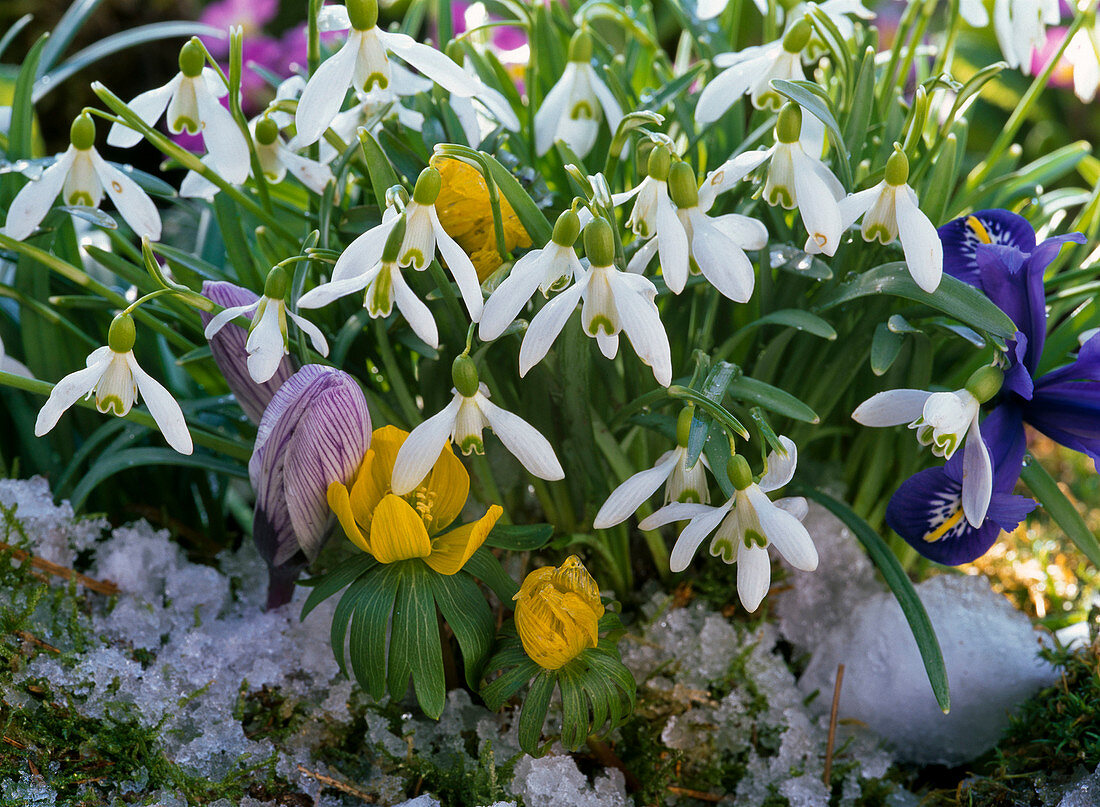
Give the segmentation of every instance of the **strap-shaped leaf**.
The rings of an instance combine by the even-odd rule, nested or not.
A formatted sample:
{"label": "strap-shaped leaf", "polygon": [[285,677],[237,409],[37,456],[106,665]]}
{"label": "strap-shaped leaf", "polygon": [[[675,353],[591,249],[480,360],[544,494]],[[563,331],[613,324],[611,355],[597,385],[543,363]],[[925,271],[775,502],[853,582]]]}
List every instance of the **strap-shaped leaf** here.
{"label": "strap-shaped leaf", "polygon": [[360,576],[377,564],[374,558],[364,553],[344,563],[326,574],[312,578],[298,581],[299,585],[313,588],[303,606],[299,620],[304,620],[319,604],[350,584]]}
{"label": "strap-shaped leaf", "polygon": [[389,625],[403,571],[397,563],[382,566],[360,577],[355,585],[358,593],[353,602],[353,612],[350,629],[349,650],[351,666],[357,681],[376,701],[384,696],[386,685],[386,630]]}
{"label": "strap-shaped leaf", "polygon": [[524,751],[536,757],[539,752],[539,741],[556,681],[556,675],[552,672],[543,670],[533,681],[523,704],[519,725],[519,742]]}
{"label": "strap-shaped leaf", "polygon": [[819,503],[840,519],[851,529],[881,573],[896,598],[909,625],[918,648],[935,697],[944,714],[949,713],[950,703],[947,673],[941,649],[930,619],[912,584],[897,558],[874,529],[848,506],[826,494],[807,486],[799,485],[799,493]]}
{"label": "strap-shaped leaf", "polygon": [[498,560],[484,545],[474,553],[464,566],[464,570],[487,585],[498,597],[506,607],[511,607],[512,597],[519,591],[519,587],[506,573]]}
{"label": "strap-shaped leaf", "polygon": [[[834,115],[831,100],[822,88],[810,81],[791,81],[776,79],[770,83],[777,91],[807,110],[824,123],[834,146],[838,152],[846,151],[845,140]],[[842,183],[847,190],[852,188],[852,176],[846,153],[842,154],[836,162],[840,170]]]}
{"label": "strap-shaped leaf", "polygon": [[467,683],[472,689],[476,689],[481,676],[483,666],[490,649],[495,629],[493,615],[481,591],[470,576],[461,571],[454,575],[443,575],[433,574],[428,576],[437,605],[445,620],[454,633],[462,652]]}
{"label": "strap-shaped leaf", "polygon": [[[390,693],[394,698],[403,696],[402,686],[408,679],[403,674],[407,669],[411,675],[418,704],[431,719],[438,719],[444,707],[446,695],[439,629],[435,602],[428,576],[434,573],[419,558],[401,563],[401,585],[398,591],[393,616],[391,639]],[[395,672],[393,664],[394,649],[400,645],[399,664]]]}
{"label": "strap-shaped leaf", "polygon": [[874,268],[837,287],[824,295],[816,307],[817,312],[824,311],[867,296],[886,294],[924,304],[976,329],[1007,339],[1014,336],[1016,328],[1011,319],[978,290],[948,275],[944,274],[935,293],[925,292],[914,282],[904,262],[891,262]]}
{"label": "strap-shaped leaf", "polygon": [[521,525],[503,525],[498,523],[491,531],[485,541],[486,546],[515,551],[533,551],[541,548],[549,542],[553,535],[554,529],[553,525],[547,524]]}
{"label": "strap-shaped leaf", "polygon": [[800,309],[782,309],[770,313],[751,322],[738,330],[739,333],[747,329],[751,329],[768,324],[782,325],[794,328],[831,341],[836,339],[837,335],[835,330],[829,322],[811,312]]}
{"label": "strap-shaped leaf", "polygon": [[499,709],[536,675],[540,672],[541,668],[532,660],[523,655],[517,665],[508,669],[495,679],[481,688],[480,692],[488,707],[492,710]]}
{"label": "strap-shaped leaf", "polygon": [[570,664],[558,671],[558,680],[562,703],[562,726],[561,743],[567,750],[576,751],[583,745],[589,733],[591,719],[586,698],[580,682],[580,677]]}
{"label": "strap-shaped leaf", "polygon": [[1029,456],[1021,473],[1021,478],[1057,524],[1096,568],[1100,568],[1100,543],[1074,505],[1059,488],[1056,482],[1039,462]]}
{"label": "strap-shaped leaf", "polygon": [[878,376],[883,375],[894,363],[904,343],[904,337],[890,329],[887,323],[880,322],[876,327],[872,341],[870,356],[870,362],[873,373]]}
{"label": "strap-shaped leaf", "polygon": [[388,189],[394,185],[399,184],[399,180],[389,159],[376,140],[366,129],[361,129],[358,135],[376,201],[380,210],[384,210],[386,206],[386,194]]}
{"label": "strap-shaped leaf", "polygon": [[[740,368],[733,364],[720,360],[710,370],[701,389],[702,395],[720,406],[729,385],[740,373]],[[685,465],[690,468],[694,466],[703,449],[710,431],[710,426],[713,421],[703,410],[697,408],[694,412],[690,426]]]}
{"label": "strap-shaped leaf", "polygon": [[816,412],[800,400],[786,391],[774,386],[743,375],[730,384],[728,392],[733,398],[754,403],[768,410],[800,421],[817,424],[820,419]]}

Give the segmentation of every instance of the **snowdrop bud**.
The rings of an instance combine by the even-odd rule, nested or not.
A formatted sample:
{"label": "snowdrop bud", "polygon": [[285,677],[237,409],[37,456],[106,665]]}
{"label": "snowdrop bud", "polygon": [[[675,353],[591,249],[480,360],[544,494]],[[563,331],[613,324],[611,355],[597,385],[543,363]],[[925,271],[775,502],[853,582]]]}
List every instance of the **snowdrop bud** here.
{"label": "snowdrop bud", "polygon": [[788,102],[780,111],[776,125],[776,139],[783,143],[794,143],[798,141],[801,133],[802,123],[802,114],[801,109],[796,103]]}
{"label": "snowdrop bud", "polygon": [[612,266],[614,259],[614,236],[610,225],[604,218],[594,218],[585,229],[584,238],[585,252],[592,266]]}
{"label": "snowdrop bud", "polygon": [[284,300],[290,283],[285,269],[280,266],[275,266],[269,273],[266,280],[264,292],[264,296],[274,300]]}
{"label": "snowdrop bud", "polygon": [[108,346],[114,353],[126,353],[131,351],[136,341],[136,329],[132,317],[126,313],[119,313],[113,320],[108,331]]}
{"label": "snowdrop bud", "polygon": [[671,198],[676,207],[683,209],[696,207],[699,203],[698,196],[698,187],[695,173],[691,166],[685,162],[678,162],[672,169],[669,176],[669,188]]}
{"label": "snowdrop bud", "polygon": [[965,384],[965,389],[973,395],[979,403],[985,403],[995,396],[1001,389],[1004,379],[1004,374],[1001,369],[993,366],[987,366],[979,369],[972,374]]}
{"label": "snowdrop bud", "polygon": [[691,425],[694,414],[694,406],[685,406],[681,411],[678,417],[677,426],[677,444],[682,447],[686,447],[689,439]]}
{"label": "snowdrop bud", "polygon": [[588,63],[592,57],[593,47],[591,36],[587,31],[582,30],[578,30],[573,36],[570,42],[568,56],[569,62],[575,62]]}
{"label": "snowdrop bud", "polygon": [[750,467],[747,461],[741,455],[733,454],[727,464],[727,473],[730,480],[737,490],[744,490],[754,483]]}
{"label": "snowdrop bud", "polygon": [[423,205],[434,205],[442,187],[442,177],[438,170],[430,166],[422,171],[418,178],[414,189],[413,200],[417,203]]}
{"label": "snowdrop bud", "polygon": [[566,209],[558,218],[555,224],[552,235],[552,241],[561,246],[569,247],[574,245],[580,232],[580,223],[579,216],[570,209]]}
{"label": "snowdrop bud", "polygon": [[83,113],[73,120],[70,131],[70,141],[73,147],[78,150],[85,151],[90,149],[94,146],[95,140],[95,125],[93,120],[88,113]]}
{"label": "snowdrop bud", "polygon": [[268,146],[274,143],[278,136],[279,129],[277,124],[270,118],[265,116],[256,124],[255,133],[256,141],[261,145]]}
{"label": "snowdrop bud", "polygon": [[651,150],[648,160],[647,172],[649,176],[656,180],[663,181],[667,180],[670,171],[671,161],[671,154],[668,148],[662,144],[658,144]]}
{"label": "snowdrop bud", "polygon": [[378,5],[377,0],[348,0],[346,6],[353,29],[367,31],[376,26],[378,18]]}
{"label": "snowdrop bud", "polygon": [[811,32],[811,27],[809,22],[803,17],[789,29],[784,36],[782,42],[784,49],[790,53],[800,53],[806,46],[810,38]]}
{"label": "snowdrop bud", "polygon": [[394,263],[397,261],[403,241],[406,229],[406,218],[403,213],[392,228],[383,248],[381,259],[382,263]]}
{"label": "snowdrop bud", "polygon": [[479,391],[479,377],[474,360],[466,354],[462,354],[455,359],[452,365],[452,378],[455,388],[459,394],[465,397],[473,397]]}
{"label": "snowdrop bud", "polygon": [[180,71],[185,77],[192,78],[198,77],[202,72],[205,61],[205,52],[198,38],[193,38],[181,48],[179,56]]}
{"label": "snowdrop bud", "polygon": [[885,170],[885,180],[888,185],[895,186],[901,186],[906,184],[909,173],[909,166],[907,158],[903,151],[895,145],[895,150],[888,160]]}

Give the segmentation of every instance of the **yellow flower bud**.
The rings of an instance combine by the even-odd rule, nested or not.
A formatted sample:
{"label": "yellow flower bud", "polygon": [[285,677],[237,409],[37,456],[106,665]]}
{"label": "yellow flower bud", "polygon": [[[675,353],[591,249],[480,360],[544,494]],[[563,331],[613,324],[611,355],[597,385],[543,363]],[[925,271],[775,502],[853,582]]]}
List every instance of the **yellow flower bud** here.
{"label": "yellow flower bud", "polygon": [[543,668],[551,670],[559,669],[587,648],[596,646],[598,641],[598,623],[604,612],[597,585],[577,556],[572,555],[559,567],[543,567],[529,574],[516,595],[515,622],[524,649],[528,656]]}

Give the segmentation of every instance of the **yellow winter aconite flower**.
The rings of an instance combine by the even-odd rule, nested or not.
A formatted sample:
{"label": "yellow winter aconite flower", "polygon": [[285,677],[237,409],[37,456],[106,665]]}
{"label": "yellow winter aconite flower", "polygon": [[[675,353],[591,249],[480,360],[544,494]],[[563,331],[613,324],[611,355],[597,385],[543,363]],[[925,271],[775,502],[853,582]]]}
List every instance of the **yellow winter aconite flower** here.
{"label": "yellow winter aconite flower", "polygon": [[553,670],[562,667],[587,648],[596,646],[598,641],[598,623],[604,612],[597,585],[577,556],[571,554],[560,567],[543,567],[529,574],[516,595],[515,624],[525,651],[529,657],[545,669]]}
{"label": "yellow winter aconite flower", "polygon": [[420,558],[435,571],[446,576],[456,574],[483,543],[502,512],[500,505],[491,505],[485,515],[476,521],[442,533],[458,516],[468,497],[469,476],[449,446],[445,447],[436,463],[420,485],[404,496],[397,496],[391,490],[391,477],[397,454],[409,433],[392,426],[387,426],[373,431],[370,447],[350,488],[339,482],[332,483],[327,490],[328,502],[348,536],[354,543],[382,564]]}
{"label": "yellow winter aconite flower", "polygon": [[[501,266],[502,261],[497,249],[493,217],[488,188],[482,174],[475,168],[460,160],[443,159],[433,163],[442,176],[442,187],[435,203],[437,214],[444,229],[463,249],[470,257],[482,282]],[[505,197],[500,194],[500,207],[506,248],[510,251],[518,247],[531,247],[530,237]]]}

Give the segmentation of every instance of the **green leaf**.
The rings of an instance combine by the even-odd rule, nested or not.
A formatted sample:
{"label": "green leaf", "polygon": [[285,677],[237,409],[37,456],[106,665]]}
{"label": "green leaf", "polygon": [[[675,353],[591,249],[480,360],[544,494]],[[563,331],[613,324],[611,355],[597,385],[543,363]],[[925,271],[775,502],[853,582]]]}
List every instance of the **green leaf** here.
{"label": "green leaf", "polygon": [[[384,696],[386,685],[386,634],[394,608],[395,599],[400,585],[410,585],[400,564],[382,564],[359,578],[349,589],[349,594],[355,589],[348,649],[352,668],[357,682],[377,701]],[[337,652],[343,656],[342,644]],[[438,630],[435,630],[436,639],[438,644]]]}
{"label": "green leaf", "polygon": [[519,590],[519,586],[506,574],[498,559],[483,545],[471,557],[462,570],[485,583],[494,592],[506,607],[511,607],[512,598]]}
{"label": "green leaf", "polygon": [[941,650],[930,619],[913,586],[897,558],[878,534],[858,515],[845,504],[815,489],[798,484],[799,493],[819,503],[848,525],[862,544],[896,597],[915,639],[934,694],[941,709],[945,714],[949,712],[950,702],[947,674]]}
{"label": "green leaf", "polygon": [[539,742],[557,677],[552,671],[543,670],[533,681],[524,700],[519,723],[519,742],[524,751],[536,757],[539,751]]}
{"label": "green leaf", "polygon": [[860,66],[852,101],[844,131],[845,143],[852,162],[858,162],[868,138],[868,133],[874,102],[875,74],[875,50],[868,46]]}
{"label": "green leaf", "polygon": [[[11,105],[11,117],[8,133],[8,146],[5,158],[10,161],[32,157],[34,110],[32,95],[33,83],[38,65],[45,47],[49,40],[49,34],[43,34],[31,48],[24,60],[16,79]],[[12,191],[11,195],[6,194],[0,200],[0,206],[7,207],[17,180],[14,176],[4,177],[4,188]]]}
{"label": "green leaf", "polygon": [[490,649],[495,631],[495,621],[484,595],[470,576],[461,571],[454,575],[429,574],[428,580],[431,584],[437,606],[454,633],[462,652],[466,680],[471,689],[476,689],[481,676],[483,666]]}
{"label": "green leaf", "polygon": [[552,226],[543,213],[511,173],[492,156],[481,152],[484,163],[490,172],[500,194],[506,198],[536,246],[547,244],[552,234]]}
{"label": "green leaf", "polygon": [[945,220],[944,212],[948,207],[957,181],[956,158],[958,151],[958,137],[953,133],[949,133],[946,137],[943,145],[929,175],[929,179],[923,186],[920,200],[922,209],[934,225],[942,225]]}
{"label": "green leaf", "polygon": [[562,724],[561,743],[567,750],[578,751],[588,735],[591,721],[586,699],[580,683],[580,678],[573,670],[573,665],[567,665],[558,672],[558,681],[562,704]]}
{"label": "green leaf", "polygon": [[100,457],[88,470],[70,496],[73,509],[79,512],[85,500],[95,487],[108,478],[124,470],[146,466],[178,466],[195,468],[243,479],[248,479],[247,467],[240,463],[219,459],[209,454],[183,455],[169,448],[142,447],[128,449]]}
{"label": "green leaf", "polygon": [[335,569],[325,574],[316,577],[298,581],[298,585],[309,587],[313,589],[308,596],[304,604],[299,618],[303,621],[319,604],[350,584],[360,576],[371,569],[376,563],[373,557],[365,553],[344,563]]}
{"label": "green leaf", "polygon": [[[500,708],[537,674],[541,671],[540,667],[519,650],[519,656],[514,665],[507,669],[498,677],[480,689],[480,694],[490,709],[495,710]],[[500,666],[497,661],[501,654],[497,653],[489,662],[488,669],[492,670],[496,666]]]}
{"label": "green leaf", "polygon": [[104,0],[73,0],[51,32],[51,41],[43,50],[40,64],[34,73],[36,78],[45,72],[57,62],[65,48],[70,44],[86,20]]}
{"label": "green leaf", "polygon": [[[733,364],[720,360],[710,370],[704,382],[701,393],[719,407],[729,385],[741,372],[740,368]],[[696,408],[691,421],[687,448],[688,450],[684,463],[687,468],[694,467],[704,447],[710,432],[711,418]]]}
{"label": "green leaf", "polygon": [[4,55],[7,49],[19,34],[34,18],[33,14],[28,13],[19,18],[8,28],[0,39],[0,56]]}
{"label": "green leaf", "polygon": [[1096,568],[1100,568],[1100,543],[1074,505],[1059,488],[1057,483],[1036,459],[1029,456],[1021,473],[1021,478],[1057,524]]}
{"label": "green leaf", "polygon": [[497,548],[514,551],[531,551],[539,549],[546,545],[553,536],[554,528],[552,524],[518,525],[505,525],[497,523],[486,538],[485,545]]}
{"label": "green leaf", "polygon": [[[791,81],[776,79],[771,81],[772,87],[785,96],[807,110],[823,122],[838,153],[846,150],[844,138],[832,110],[832,103],[825,91],[815,83],[807,81]],[[849,190],[852,186],[852,175],[846,154],[841,154],[837,161],[844,187]]]}
{"label": "green leaf", "polygon": [[374,194],[379,210],[384,211],[386,207],[386,193],[389,188],[400,183],[399,179],[390,161],[376,139],[365,129],[361,128],[358,135]]}
{"label": "green leaf", "polygon": [[886,294],[920,303],[942,312],[976,329],[1004,338],[1012,338],[1016,331],[1016,326],[1008,316],[978,290],[949,275],[944,274],[935,293],[928,293],[919,288],[910,275],[904,261],[883,264],[835,288],[832,292],[825,294],[816,307],[817,311],[824,311],[867,296]]}
{"label": "green leaf", "polygon": [[729,394],[735,399],[752,402],[770,411],[801,421],[815,424],[821,420],[815,411],[796,397],[779,388],[746,376],[742,376],[734,381],[729,388]]}
{"label": "green leaf", "polygon": [[781,309],[768,314],[753,321],[742,327],[739,332],[769,324],[783,325],[797,329],[831,341],[836,339],[837,335],[832,325],[820,317],[808,311],[797,309]]}
{"label": "green leaf", "polygon": [[904,337],[890,329],[887,323],[880,323],[876,327],[872,341],[870,356],[870,362],[873,373],[877,376],[883,375],[893,364],[899,354],[904,342]]}
{"label": "green leaf", "polygon": [[418,704],[431,719],[438,719],[444,708],[446,696],[439,629],[435,602],[428,576],[434,574],[420,559],[414,559],[401,564],[401,585],[396,597],[391,636],[391,656],[396,654],[401,661],[395,677],[392,657],[389,682],[391,696],[399,698],[404,695],[403,684],[407,684],[407,678],[400,675],[407,669],[411,674]]}

